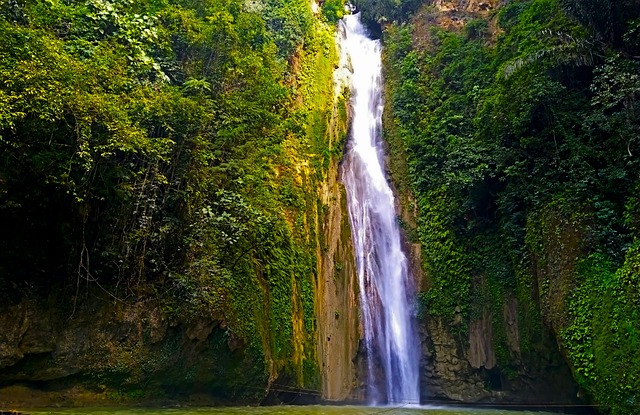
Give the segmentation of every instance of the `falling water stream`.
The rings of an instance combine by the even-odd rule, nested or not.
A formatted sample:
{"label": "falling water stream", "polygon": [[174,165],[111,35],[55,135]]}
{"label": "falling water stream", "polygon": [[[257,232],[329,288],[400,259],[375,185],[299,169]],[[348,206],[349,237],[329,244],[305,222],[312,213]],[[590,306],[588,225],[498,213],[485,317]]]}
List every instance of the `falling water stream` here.
{"label": "falling water stream", "polygon": [[408,271],[407,259],[403,252],[394,204],[394,196],[385,176],[383,162],[384,155],[381,137],[381,121],[383,109],[382,89],[381,50],[380,42],[369,38],[358,14],[346,16],[343,21],[343,35],[340,41],[342,52],[348,57],[352,71],[350,87],[351,91],[353,114],[351,132],[343,165],[342,178],[347,194],[347,201],[354,245],[360,293],[361,313],[368,369],[367,380],[367,396],[371,403],[419,403],[419,373],[420,348],[413,315],[413,305],[414,286]]}

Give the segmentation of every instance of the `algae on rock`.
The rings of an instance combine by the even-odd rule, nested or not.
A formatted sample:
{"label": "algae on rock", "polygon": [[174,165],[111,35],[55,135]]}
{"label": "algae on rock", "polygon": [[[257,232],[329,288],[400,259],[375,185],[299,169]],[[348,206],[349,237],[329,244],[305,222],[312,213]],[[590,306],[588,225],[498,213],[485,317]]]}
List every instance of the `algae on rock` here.
{"label": "algae on rock", "polygon": [[[13,406],[50,405],[56,400],[72,405],[181,401],[236,404],[278,401],[281,391],[311,391],[311,400],[326,391],[327,397],[341,399],[353,378],[350,368],[336,374],[336,350],[318,343],[356,326],[348,294],[349,246],[341,216],[342,197],[336,174],[347,129],[346,100],[334,94],[333,71],[337,62],[333,29],[302,0],[290,0],[283,4],[256,2],[251,9],[236,0],[203,4],[197,2],[75,3],[12,3],[0,5],[2,67],[0,137],[3,154],[0,160],[0,222],[3,226],[0,307],[0,403]],[[321,363],[330,364],[334,373],[328,376]],[[287,29],[272,36],[281,23]]]}

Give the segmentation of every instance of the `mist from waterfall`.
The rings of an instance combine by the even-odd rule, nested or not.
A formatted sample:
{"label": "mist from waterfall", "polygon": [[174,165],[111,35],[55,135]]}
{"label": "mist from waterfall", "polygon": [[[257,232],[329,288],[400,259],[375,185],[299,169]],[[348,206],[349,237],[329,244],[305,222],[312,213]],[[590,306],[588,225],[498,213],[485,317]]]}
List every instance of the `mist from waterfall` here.
{"label": "mist from waterfall", "polygon": [[383,144],[381,138],[381,121],[383,112],[381,46],[379,41],[370,39],[360,20],[359,14],[345,16],[342,22],[340,44],[343,59],[348,59],[352,70],[351,81],[352,126],[341,174],[347,193],[347,201],[359,283],[361,315],[368,367],[367,395],[373,404],[394,404],[419,403],[419,373],[420,345],[415,324],[414,305],[415,286],[409,273],[407,258],[403,252],[394,204],[394,196],[385,176]]}

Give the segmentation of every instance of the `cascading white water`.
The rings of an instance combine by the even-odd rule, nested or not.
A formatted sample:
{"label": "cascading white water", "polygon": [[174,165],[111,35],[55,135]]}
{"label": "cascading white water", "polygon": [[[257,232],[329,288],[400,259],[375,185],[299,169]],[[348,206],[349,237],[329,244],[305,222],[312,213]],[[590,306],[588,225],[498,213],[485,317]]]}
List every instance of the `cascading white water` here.
{"label": "cascading white water", "polygon": [[382,83],[381,47],[379,41],[369,39],[357,13],[343,18],[343,35],[339,42],[344,57],[348,57],[352,69],[351,88],[353,115],[351,132],[341,175],[347,192],[347,201],[355,251],[360,293],[361,315],[367,352],[368,376],[368,396],[372,403],[419,403],[419,366],[420,350],[413,310],[414,284],[409,274],[407,260],[402,250],[399,228],[396,219],[393,194],[386,180],[383,168],[383,148],[381,140],[381,123],[383,104],[381,93]]}

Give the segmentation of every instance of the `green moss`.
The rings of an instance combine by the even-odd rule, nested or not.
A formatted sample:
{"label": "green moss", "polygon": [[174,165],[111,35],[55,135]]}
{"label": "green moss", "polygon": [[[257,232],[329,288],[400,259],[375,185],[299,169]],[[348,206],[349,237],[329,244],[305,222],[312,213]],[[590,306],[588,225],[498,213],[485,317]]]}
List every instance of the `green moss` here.
{"label": "green moss", "polygon": [[[637,42],[633,42],[639,10],[613,1],[601,2],[611,14],[576,1],[530,0],[505,3],[497,13],[497,21],[468,20],[463,31],[447,31],[440,27],[432,9],[425,8],[416,14],[415,25],[400,23],[387,24],[384,33],[386,92],[385,134],[391,153],[391,174],[399,189],[407,185],[415,195],[419,217],[417,226],[426,277],[425,292],[420,293],[421,316],[436,315],[447,317],[450,328],[464,335],[467,329],[456,318],[471,321],[492,312],[493,342],[500,371],[507,375],[545,365],[546,352],[559,341],[587,398],[618,414],[637,413],[639,376],[638,223],[639,212],[637,166],[626,155],[634,154],[629,137],[637,136],[638,116],[625,105],[630,95],[618,94],[638,70],[638,63],[626,57],[637,51]],[[519,356],[512,355],[513,341],[502,317],[506,301],[517,299]],[[594,40],[607,46],[592,48]]]}
{"label": "green moss", "polygon": [[[466,322],[471,314],[470,304],[472,283],[471,278],[471,271],[462,246],[457,239],[450,221],[451,215],[451,208],[455,205],[445,190],[435,190],[419,198],[420,214],[418,225],[418,233],[423,249],[423,258],[426,271],[430,278],[430,288],[426,295],[426,307],[429,314],[447,317],[451,323],[456,313],[461,313]],[[442,296],[443,291],[448,294]]]}
{"label": "green moss", "polygon": [[563,345],[578,381],[585,390],[592,394],[598,404],[611,407],[613,414],[625,414],[634,412],[639,399],[640,381],[640,313],[637,308],[640,301],[640,245],[636,244],[627,253],[625,263],[619,269],[612,261],[602,254],[594,254],[580,263],[577,273],[579,285],[569,300],[571,323],[562,333]]}
{"label": "green moss", "polygon": [[[139,344],[121,344],[111,354],[96,351],[87,364],[88,383],[106,384],[115,400],[127,399],[164,376],[167,390],[180,386],[180,393],[211,388],[216,395],[256,401],[267,384],[281,373],[291,373],[292,384],[319,385],[316,357],[315,282],[318,271],[316,254],[318,241],[323,241],[324,212],[319,190],[342,155],[347,126],[346,97],[334,98],[333,71],[337,62],[333,26],[312,13],[309,2],[292,0],[245,5],[242,1],[158,1],[69,3],[57,1],[0,6],[0,144],[3,149],[0,161],[1,282],[26,295],[34,295],[34,285],[47,295],[53,285],[62,298],[74,298],[72,316],[84,298],[94,298],[94,289],[118,303],[160,303],[165,317],[176,330],[204,321],[224,321],[224,330],[214,330],[205,348],[203,367],[218,368],[209,374],[184,353],[178,334],[156,347],[149,332]],[[157,374],[172,365],[176,371]],[[164,387],[155,383],[154,392]]]}
{"label": "green moss", "polygon": [[519,340],[521,349],[524,355],[531,354],[535,351],[535,345],[543,338],[542,331],[544,330],[539,308],[537,302],[537,292],[534,288],[534,278],[529,271],[520,266],[515,269],[516,277],[516,288],[515,295],[518,302],[518,323],[520,338]]}

